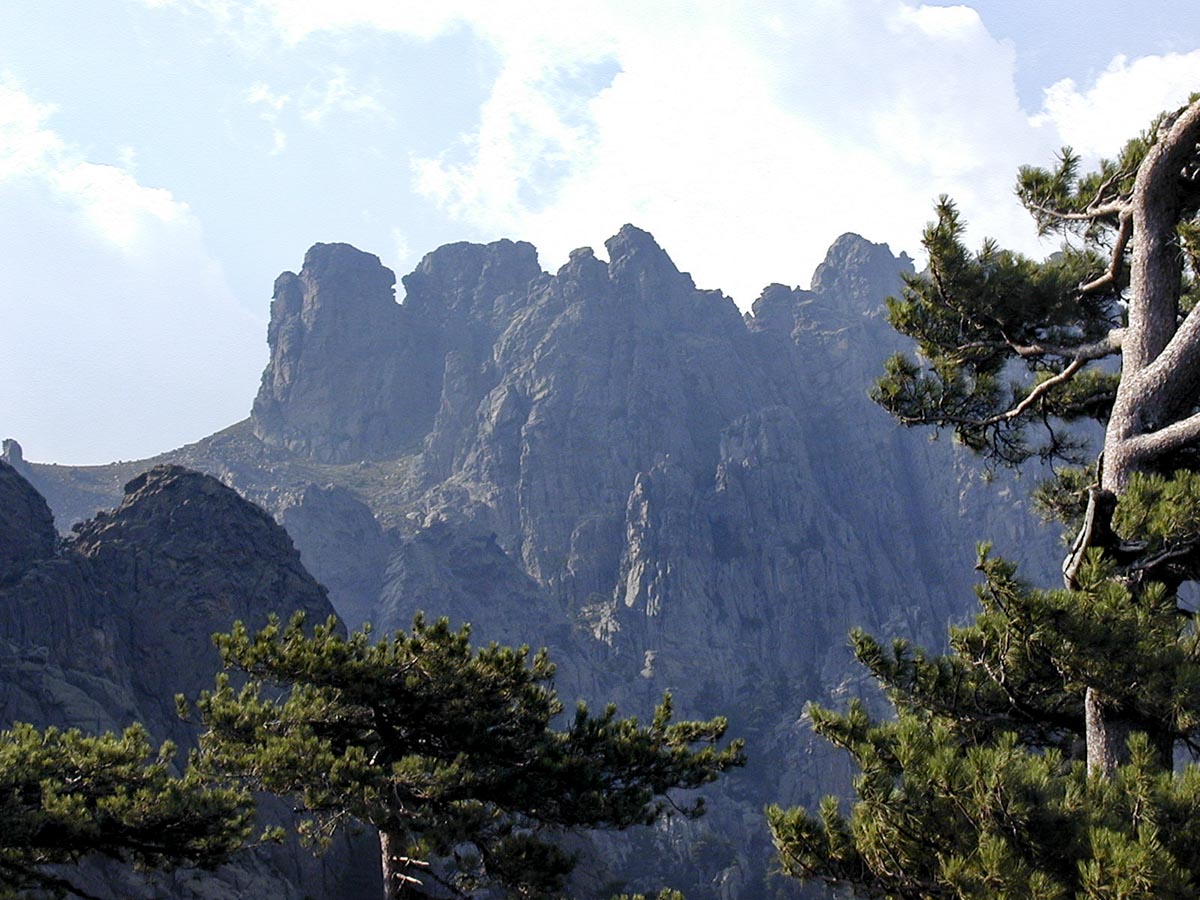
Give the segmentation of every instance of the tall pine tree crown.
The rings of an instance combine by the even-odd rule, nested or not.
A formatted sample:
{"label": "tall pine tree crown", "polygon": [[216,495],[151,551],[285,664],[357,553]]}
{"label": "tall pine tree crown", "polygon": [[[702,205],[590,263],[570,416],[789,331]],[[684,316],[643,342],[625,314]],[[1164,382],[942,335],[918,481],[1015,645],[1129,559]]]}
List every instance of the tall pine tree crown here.
{"label": "tall pine tree crown", "polygon": [[[896,716],[878,722],[859,704],[842,713],[812,707],[814,729],[850,754],[860,771],[848,815],[832,797],[815,812],[772,808],[768,814],[783,869],[796,877],[849,886],[860,896],[898,898],[979,897],[1194,897],[1200,889],[1200,854],[1192,837],[1200,820],[1200,768],[1174,765],[1178,753],[1200,749],[1200,646],[1194,614],[1180,601],[1179,589],[1200,575],[1200,315],[1193,311],[1200,296],[1200,98],[1163,117],[1096,171],[1081,176],[1078,155],[1065,148],[1052,168],[1022,168],[1016,191],[1043,233],[1063,236],[1062,252],[1040,263],[985,242],[977,253],[965,248],[961,215],[949,198],[939,201],[924,240],[930,263],[887,307],[892,325],[915,340],[919,356],[894,356],[872,395],[902,423],[947,428],[991,465],[1020,465],[1036,458],[1054,464],[1056,476],[1040,493],[1044,509],[1066,522],[1074,537],[1063,565],[1063,588],[1037,591],[1019,581],[1012,565],[981,551],[980,613],[971,625],[952,630],[950,653],[932,657],[901,642],[887,648],[864,634],[853,635],[854,652],[885,689]],[[1103,436],[1100,448],[1088,448],[1084,424]]]}

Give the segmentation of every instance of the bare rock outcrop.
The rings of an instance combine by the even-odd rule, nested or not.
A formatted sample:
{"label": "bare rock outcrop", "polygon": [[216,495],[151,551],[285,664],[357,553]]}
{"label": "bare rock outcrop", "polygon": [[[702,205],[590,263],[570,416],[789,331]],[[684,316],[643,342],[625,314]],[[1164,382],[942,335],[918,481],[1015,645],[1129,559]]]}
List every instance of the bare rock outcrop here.
{"label": "bare rock outcrop", "polygon": [[[99,731],[121,729],[139,720],[157,740],[171,739],[185,748],[195,741],[194,727],[177,718],[174,694],[192,696],[211,686],[220,664],[210,636],[238,619],[259,628],[271,612],[286,618],[297,610],[321,620],[333,614],[325,589],[306,573],[287,533],[269,515],[211,477],[176,466],[157,466],[129,483],[121,506],[84,523],[60,547],[41,496],[9,466],[0,462],[0,510],[6,511],[0,546],[12,547],[14,496],[34,512],[26,517],[25,544],[38,547],[18,579],[0,585],[0,728],[21,721]],[[298,900],[315,892],[328,897],[360,896],[374,889],[375,866],[361,859],[351,864],[355,850],[344,844],[322,862],[293,845],[242,859],[214,874],[174,873],[149,882],[118,867],[88,866],[77,876],[96,894],[133,897],[170,896],[229,900],[250,894]]]}
{"label": "bare rock outcrop", "polygon": [[354,629],[366,622],[378,622],[377,599],[380,595],[386,568],[395,543],[385,532],[366,504],[346,488],[332,485],[320,486],[309,484],[301,490],[287,494],[275,504],[276,516],[300,549],[304,566],[329,592],[331,602],[349,628]]}
{"label": "bare rock outcrop", "polygon": [[436,413],[447,352],[463,346],[472,349],[488,346],[497,322],[506,319],[505,298],[514,297],[540,272],[532,245],[503,241],[485,246],[455,243],[429,255],[405,281],[408,297],[403,307],[396,303],[393,290],[396,276],[377,259],[346,244],[316,244],[308,251],[299,275],[286,271],[276,280],[268,336],[271,354],[253,410],[255,433],[264,440],[317,460],[337,463],[397,455],[426,434]]}
{"label": "bare rock outcrop", "polygon": [[[322,620],[334,612],[323,587],[307,574],[287,533],[271,517],[213,478],[176,466],[158,466],[130,482],[121,505],[84,523],[56,550],[53,530],[45,531],[47,510],[38,518],[42,547],[50,546],[14,581],[0,587],[0,637],[18,653],[68,674],[75,681],[109,681],[114,687],[93,698],[103,707],[107,696],[118,698],[117,707],[92,718],[121,720],[136,707],[137,715],[159,739],[190,740],[190,731],[177,719],[174,697],[210,687],[219,663],[210,635],[240,619],[255,628],[272,612],[285,618],[298,609]],[[6,722],[16,718],[56,725],[85,724],[50,708],[14,708],[11,681],[0,690]],[[24,493],[40,500],[36,492],[8,466],[0,465],[0,486],[19,481]]]}
{"label": "bare rock outcrop", "polygon": [[[405,427],[419,428],[422,417],[421,395],[411,391],[400,392],[411,367],[420,370],[420,363],[401,342],[400,309],[393,296],[394,274],[371,255],[344,244],[317,244],[307,253],[300,274],[285,272],[276,280],[268,334],[271,357],[253,407],[257,434],[263,439],[320,460],[341,462],[372,455],[403,442],[409,435]],[[389,415],[398,405],[407,415]],[[409,415],[417,421],[407,425]]]}
{"label": "bare rock outcrop", "polygon": [[15,582],[38,561],[51,558],[54,554],[57,538],[52,514],[44,499],[12,465],[0,459],[0,586]]}
{"label": "bare rock outcrop", "polygon": [[[750,766],[717,788],[708,823],[672,826],[629,844],[605,846],[634,890],[653,890],[663,871],[707,873],[688,888],[689,896],[765,897],[770,851],[760,813],[765,802],[810,802],[844,778],[830,761],[804,752],[804,777],[795,777],[798,748],[810,746],[802,711],[807,699],[834,701],[863,687],[854,677],[844,636],[853,626],[936,645],[971,605],[975,541],[1000,534],[1002,551],[1045,547],[1026,555],[1027,571],[1053,570],[1054,537],[1035,533],[1021,484],[980,485],[973,463],[950,444],[900,429],[866,397],[887,356],[903,346],[882,316],[882,302],[912,270],[911,260],[853,234],[835,240],[808,289],[771,284],[744,317],[721,291],[700,289],[647,232],[628,225],[606,243],[607,260],[582,247],[554,274],[541,272],[532,246],[517,242],[448,245],[428,254],[404,281],[403,303],[392,295],[393,275],[375,257],[344,245],[315,245],[300,271],[277,280],[268,338],[272,354],[250,420],[164,457],[214,473],[280,517],[345,618],[405,628],[416,611],[473,623],[475,640],[551,646],[559,663],[561,692],[643,713],[669,689],[682,716],[728,714],[734,732],[751,738]],[[66,496],[109,475],[34,465],[33,474]],[[107,559],[129,571],[129,556],[113,550]],[[695,847],[713,850],[698,869]]]}

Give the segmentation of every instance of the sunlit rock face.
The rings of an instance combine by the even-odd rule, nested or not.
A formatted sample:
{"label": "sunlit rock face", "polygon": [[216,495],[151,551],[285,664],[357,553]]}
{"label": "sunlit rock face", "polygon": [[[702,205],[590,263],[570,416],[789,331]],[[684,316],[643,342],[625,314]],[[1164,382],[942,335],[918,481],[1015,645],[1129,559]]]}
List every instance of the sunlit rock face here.
{"label": "sunlit rock face", "polygon": [[[647,232],[628,225],[605,244],[606,259],[582,247],[555,274],[542,273],[528,244],[451,245],[432,252],[407,279],[403,304],[390,303],[381,266],[365,253],[350,257],[354,270],[319,270],[312,250],[298,279],[296,309],[340,323],[341,334],[370,336],[334,355],[301,339],[285,340],[277,294],[266,386],[305,372],[306,392],[278,393],[280,414],[266,415],[261,393],[252,420],[256,435],[311,462],[346,461],[341,482],[375,512],[389,546],[381,560],[374,536],[342,542],[342,554],[363,577],[356,596],[334,595],[383,629],[406,627],[418,611],[472,623],[476,639],[549,646],[558,660],[563,691],[643,712],[668,689],[686,715],[726,714],[752,740],[751,767],[717,790],[712,818],[696,830],[733,835],[730,853],[709,858],[689,892],[710,895],[716,882],[758,896],[770,857],[759,813],[768,800],[809,801],[845,779],[834,759],[803,735],[806,700],[863,692],[845,646],[852,626],[938,644],[946,623],[970,606],[975,542],[999,526],[1021,536],[1032,530],[1017,493],[1002,501],[974,484],[969,465],[953,448],[898,429],[866,396],[886,357],[904,345],[882,318],[883,297],[898,291],[912,261],[853,234],[837,239],[806,290],[772,284],[744,316],[717,290],[700,289]],[[346,585],[331,550],[330,500],[313,494],[283,515],[327,524],[296,530],[298,545],[316,573]],[[669,842],[642,849],[660,863],[686,851]],[[366,304],[355,291],[373,284],[377,299]],[[269,494],[265,479],[244,488]]]}
{"label": "sunlit rock face", "polygon": [[[883,296],[898,289],[911,261],[853,234],[838,238],[814,276],[812,291],[771,285],[746,317],[719,291],[699,289],[647,232],[627,225],[606,244],[608,261],[582,248],[554,275],[541,273],[528,243],[452,244],[429,254],[405,281],[404,304],[392,300],[390,273],[373,257],[340,244],[313,247],[299,276],[286,273],[278,280],[270,334],[272,354],[252,419],[255,434],[310,460],[390,467],[390,483],[359,492],[395,534],[389,562],[373,550],[354,609],[373,607],[377,625],[402,627],[417,610],[450,613],[498,635],[561,644],[566,630],[649,693],[667,686],[714,707],[749,678],[748,659],[801,686],[826,682],[845,667],[844,634],[853,623],[930,634],[963,602],[945,588],[968,592],[971,538],[957,535],[960,491],[950,449],[905,440],[864,393],[896,339],[880,315]],[[298,541],[318,569],[336,565],[312,527]],[[288,513],[300,523],[304,504],[293,504]]]}

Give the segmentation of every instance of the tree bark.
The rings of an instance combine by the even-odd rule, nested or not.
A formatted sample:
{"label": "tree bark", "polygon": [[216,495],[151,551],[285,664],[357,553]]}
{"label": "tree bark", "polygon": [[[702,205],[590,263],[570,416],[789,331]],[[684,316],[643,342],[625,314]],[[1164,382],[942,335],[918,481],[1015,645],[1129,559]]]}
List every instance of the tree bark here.
{"label": "tree bark", "polygon": [[414,877],[413,871],[420,868],[420,863],[407,855],[407,844],[404,833],[380,827],[379,832],[381,865],[384,885],[384,900],[402,900],[422,895],[420,880]]}
{"label": "tree bark", "polygon": [[1129,762],[1128,740],[1134,732],[1141,732],[1147,735],[1155,752],[1158,766],[1164,770],[1171,768],[1173,761],[1173,741],[1170,734],[1148,722],[1138,720],[1112,705],[1107,704],[1096,689],[1088,687],[1085,699],[1085,712],[1088,773],[1110,777],[1119,766]]}
{"label": "tree bark", "polygon": [[[1200,320],[1193,311],[1181,325],[1178,321],[1182,260],[1177,233],[1181,199],[1180,174],[1185,164],[1196,155],[1200,132],[1200,101],[1185,109],[1152,147],[1138,169],[1129,209],[1132,221],[1130,286],[1128,298],[1129,323],[1122,344],[1122,375],[1105,435],[1100,489],[1118,498],[1136,472],[1150,470],[1165,453],[1177,448],[1171,434],[1156,435],[1191,414],[1200,380]],[[1163,767],[1171,767],[1171,740],[1155,723],[1133,721],[1089,686],[1086,693],[1085,708],[1088,771],[1108,777],[1129,758],[1127,741],[1132,730],[1145,731],[1157,748]]]}
{"label": "tree bark", "polygon": [[1131,722],[1126,718],[1120,716],[1104,702],[1095,688],[1087,687],[1085,699],[1086,741],[1087,747],[1087,768],[1089,775],[1100,774],[1108,777],[1122,764],[1127,761],[1128,753],[1127,741],[1132,731]]}

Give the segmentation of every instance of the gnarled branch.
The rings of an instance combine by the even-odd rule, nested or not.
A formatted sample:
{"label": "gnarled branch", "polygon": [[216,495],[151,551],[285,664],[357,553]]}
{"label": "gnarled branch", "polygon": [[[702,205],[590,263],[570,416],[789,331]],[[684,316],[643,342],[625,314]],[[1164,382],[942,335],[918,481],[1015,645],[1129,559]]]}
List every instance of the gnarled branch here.
{"label": "gnarled branch", "polygon": [[1029,210],[1063,221],[1089,222],[1110,215],[1119,215],[1127,209],[1128,203],[1125,199],[1111,202],[1098,207],[1091,207],[1081,212],[1066,212],[1032,202],[1025,205]]}
{"label": "gnarled branch", "polygon": [[1086,294],[1115,282],[1119,273],[1121,261],[1133,231],[1133,219],[1130,208],[1126,207],[1119,215],[1119,230],[1113,246],[1108,269],[1101,275],[1093,280],[1080,285],[1079,290],[1081,294]]}
{"label": "gnarled branch", "polygon": [[1140,461],[1144,462],[1196,443],[1200,440],[1200,413],[1195,413],[1160,429],[1126,438],[1122,442],[1124,451]]}
{"label": "gnarled branch", "polygon": [[1120,351],[1125,333],[1124,328],[1115,328],[1101,340],[1088,344],[1074,347],[1062,345],[1030,344],[1019,344],[1006,338],[1006,343],[1012,351],[1022,358],[1031,358],[1045,356],[1071,357],[1075,360],[1081,360],[1085,362],[1093,361],[1114,355]]}

